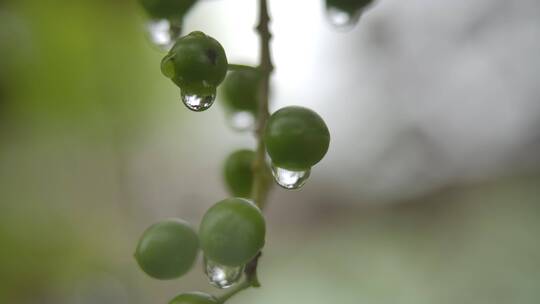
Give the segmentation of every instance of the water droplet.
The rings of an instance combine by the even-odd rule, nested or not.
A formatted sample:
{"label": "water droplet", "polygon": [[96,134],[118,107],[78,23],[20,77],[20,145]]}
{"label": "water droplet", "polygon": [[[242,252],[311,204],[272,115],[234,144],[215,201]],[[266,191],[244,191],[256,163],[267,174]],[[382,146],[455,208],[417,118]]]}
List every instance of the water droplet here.
{"label": "water droplet", "polygon": [[329,6],[327,9],[327,16],[331,24],[337,29],[345,31],[350,30],[355,26],[359,19],[361,14],[361,10],[357,13],[352,13],[339,9],[335,7]]}
{"label": "water droplet", "polygon": [[303,171],[294,171],[281,168],[272,164],[272,173],[277,184],[286,189],[298,189],[302,187],[310,176],[310,169]]}
{"label": "water droplet", "polygon": [[184,104],[185,104],[187,108],[193,111],[200,112],[206,110],[211,107],[215,99],[215,94],[206,95],[202,95],[192,94],[182,92],[181,95],[181,99]]}
{"label": "water droplet", "polygon": [[221,289],[225,289],[230,287],[240,280],[244,267],[245,266],[233,267],[221,265],[204,257],[204,271],[207,276],[210,283],[214,286]]}
{"label": "water droplet", "polygon": [[147,24],[146,28],[148,33],[149,39],[152,43],[162,50],[167,51],[170,49],[175,42],[181,35],[181,26],[173,23],[168,20],[164,19],[160,19],[156,20],[150,20]]}
{"label": "water droplet", "polygon": [[255,129],[255,119],[254,114],[248,111],[235,111],[230,113],[229,113],[227,118],[230,125],[234,130],[239,131],[251,131]]}

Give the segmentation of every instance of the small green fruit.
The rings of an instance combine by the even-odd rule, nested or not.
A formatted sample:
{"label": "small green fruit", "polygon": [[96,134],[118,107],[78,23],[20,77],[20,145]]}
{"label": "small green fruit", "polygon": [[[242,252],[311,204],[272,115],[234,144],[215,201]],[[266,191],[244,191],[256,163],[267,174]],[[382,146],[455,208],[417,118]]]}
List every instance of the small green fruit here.
{"label": "small green fruit", "polygon": [[206,96],[215,95],[216,87],[224,80],[228,66],[226,55],[224,49],[218,41],[200,31],[195,31],[178,39],[167,55],[162,59],[161,66],[162,73],[169,78],[182,90],[182,94],[187,95]]}
{"label": "small green fruit", "polygon": [[254,68],[252,69],[247,69],[229,72],[221,88],[224,105],[230,110],[235,111],[245,111],[256,114],[258,106],[260,84],[261,82],[261,76],[259,71]]}
{"label": "small green fruit", "polygon": [[265,241],[265,221],[259,209],[253,204],[246,199],[238,198],[229,198],[219,202],[209,209],[204,216],[200,224],[199,233],[201,241],[201,247],[206,257],[213,261],[226,266],[240,266],[245,264],[255,257],[264,245]]}
{"label": "small green fruit", "polygon": [[135,257],[142,270],[150,276],[159,279],[171,279],[179,277],[183,275],[190,270],[194,263],[199,247],[199,241],[196,233],[187,222],[179,219],[167,219],[151,226],[145,231],[140,239],[136,249]]}
{"label": "small green fruit", "polygon": [[264,140],[269,155],[274,165],[286,169],[296,171],[303,171],[309,169],[323,158],[328,149],[330,140],[330,135],[327,127],[324,121],[318,114],[311,110],[303,107],[295,106],[290,106],[281,109],[272,114],[268,121],[265,129]]}
{"label": "small green fruit", "polygon": [[327,8],[333,8],[347,13],[351,16],[361,13],[361,11],[371,4],[375,0],[326,0],[326,4]]}
{"label": "small green fruit", "polygon": [[238,150],[229,155],[225,161],[224,170],[224,177],[226,185],[230,193],[234,196],[248,198],[250,197],[252,191],[253,181],[253,163],[255,159],[255,152],[250,150]]}
{"label": "small green fruit", "polygon": [[171,20],[176,19],[182,19],[185,15],[197,1],[195,0],[139,0],[140,3],[150,17],[154,19],[167,19]]}
{"label": "small green fruit", "polygon": [[170,301],[169,304],[217,304],[220,302],[213,296],[205,293],[199,292],[191,292],[187,293],[184,293],[177,296]]}

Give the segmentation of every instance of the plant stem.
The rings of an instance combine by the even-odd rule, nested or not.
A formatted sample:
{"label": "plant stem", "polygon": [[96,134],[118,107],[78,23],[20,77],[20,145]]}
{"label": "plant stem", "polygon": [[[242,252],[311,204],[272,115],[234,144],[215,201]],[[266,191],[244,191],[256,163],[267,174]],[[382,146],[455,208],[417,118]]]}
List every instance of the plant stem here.
{"label": "plant stem", "polygon": [[256,29],[260,37],[260,63],[258,68],[261,72],[262,79],[261,80],[256,130],[257,144],[256,159],[253,166],[254,174],[253,199],[262,211],[265,205],[268,192],[270,189],[270,185],[266,162],[266,149],[263,139],[266,122],[269,116],[268,103],[269,105],[270,76],[273,70],[273,65],[270,50],[270,46],[271,34],[269,30],[269,26],[270,18],[268,12],[267,0],[259,0],[259,22]]}
{"label": "plant stem", "polygon": [[229,63],[228,66],[228,70],[231,71],[238,71],[253,70],[256,68],[248,65],[236,64]]}
{"label": "plant stem", "polygon": [[[268,103],[269,105],[270,77],[273,70],[273,64],[271,59],[270,46],[271,34],[269,30],[269,26],[270,18],[268,12],[267,0],[259,0],[259,22],[256,29],[260,37],[260,63],[257,68],[261,73],[262,78],[260,88],[256,127],[255,134],[257,142],[256,158],[253,165],[254,181],[252,193],[252,197],[256,205],[262,210],[266,204],[267,196],[272,184],[267,168],[266,159],[266,148],[263,139],[265,126],[269,116]],[[257,275],[257,271],[258,263],[261,253],[260,253],[247,264],[245,270],[245,280],[234,288],[224,294],[218,298],[218,302],[221,304],[236,294],[250,287],[259,287],[260,285]],[[243,69],[248,68],[247,66],[231,64],[228,70]]]}

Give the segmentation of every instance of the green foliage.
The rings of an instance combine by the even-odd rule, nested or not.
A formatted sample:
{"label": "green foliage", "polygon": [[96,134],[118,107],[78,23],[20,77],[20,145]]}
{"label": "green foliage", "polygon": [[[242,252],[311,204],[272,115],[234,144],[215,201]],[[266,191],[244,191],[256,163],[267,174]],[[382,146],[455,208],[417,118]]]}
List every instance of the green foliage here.
{"label": "green foliage", "polygon": [[169,304],[218,304],[219,302],[216,298],[208,294],[200,292],[192,292],[188,293],[183,293],[177,296],[170,301]]}
{"label": "green foliage", "polygon": [[259,209],[253,203],[241,198],[230,198],[219,202],[209,209],[204,216],[200,224],[199,233],[201,241],[201,247],[206,257],[218,263],[229,266],[239,266],[245,264],[255,257],[259,251],[264,246],[265,240],[265,221]]}
{"label": "green foliage", "polygon": [[265,132],[264,141],[267,147],[268,153],[275,165],[286,169],[295,170],[305,170],[310,168],[321,160],[328,150],[330,139],[330,135],[327,127],[323,120],[318,114],[311,110],[303,107],[295,106],[290,106],[281,109],[272,114],[268,121]]}
{"label": "green foliage", "polygon": [[179,219],[168,219],[155,224],[148,228],[143,234],[139,242],[136,250],[135,257],[140,267],[149,275],[158,279],[171,279],[179,277],[189,271],[193,265],[199,249],[199,241],[196,233],[187,222]]}
{"label": "green foliage", "polygon": [[226,185],[230,193],[234,196],[248,198],[251,196],[252,188],[254,178],[253,173],[253,166],[256,156],[254,151],[244,149],[242,150],[238,150],[230,154],[225,161],[224,170],[224,177]]}

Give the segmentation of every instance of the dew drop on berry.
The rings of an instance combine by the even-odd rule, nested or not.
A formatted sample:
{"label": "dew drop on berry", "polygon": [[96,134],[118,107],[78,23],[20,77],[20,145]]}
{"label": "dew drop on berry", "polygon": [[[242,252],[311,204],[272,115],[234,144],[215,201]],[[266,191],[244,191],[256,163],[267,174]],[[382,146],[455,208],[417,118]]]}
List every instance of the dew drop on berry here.
{"label": "dew drop on berry", "polygon": [[155,20],[151,20],[147,23],[146,28],[148,33],[149,41],[160,49],[167,52],[181,35],[180,25],[175,25],[168,20],[164,19],[157,19]]}
{"label": "dew drop on berry", "polygon": [[333,7],[328,7],[327,12],[327,16],[330,23],[336,28],[340,30],[345,30],[343,31],[351,30],[355,26],[359,19],[360,13],[353,14],[349,12]]}
{"label": "dew drop on berry", "polygon": [[255,118],[252,112],[246,111],[236,111],[229,113],[227,118],[228,122],[232,129],[241,132],[247,131],[251,131],[255,129]]}
{"label": "dew drop on berry", "polygon": [[203,267],[204,267],[204,271],[211,285],[221,289],[225,289],[230,287],[240,280],[242,274],[245,266],[232,267],[219,264],[205,257]]}
{"label": "dew drop on berry", "polygon": [[196,112],[200,112],[206,110],[211,107],[214,102],[215,98],[215,94],[203,95],[191,94],[185,93],[181,93],[181,99],[187,108],[191,110]]}
{"label": "dew drop on berry", "polygon": [[310,176],[310,169],[303,171],[294,171],[286,169],[276,166],[272,163],[272,173],[277,184],[286,189],[298,189],[302,187]]}

